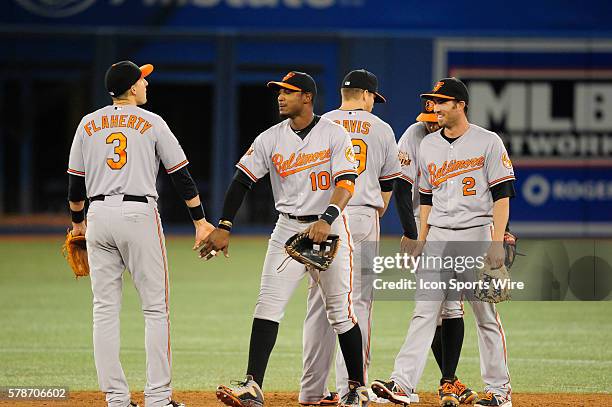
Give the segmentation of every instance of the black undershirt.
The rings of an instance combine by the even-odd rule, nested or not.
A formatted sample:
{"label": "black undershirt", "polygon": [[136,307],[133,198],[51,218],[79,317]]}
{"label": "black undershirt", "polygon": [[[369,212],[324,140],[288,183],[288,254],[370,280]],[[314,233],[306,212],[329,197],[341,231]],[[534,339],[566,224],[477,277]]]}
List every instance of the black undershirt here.
{"label": "black undershirt", "polygon": [[303,140],[309,133],[319,121],[321,118],[321,116],[314,114],[313,119],[308,126],[300,130],[296,130],[292,128],[291,128],[293,132],[297,135]]}

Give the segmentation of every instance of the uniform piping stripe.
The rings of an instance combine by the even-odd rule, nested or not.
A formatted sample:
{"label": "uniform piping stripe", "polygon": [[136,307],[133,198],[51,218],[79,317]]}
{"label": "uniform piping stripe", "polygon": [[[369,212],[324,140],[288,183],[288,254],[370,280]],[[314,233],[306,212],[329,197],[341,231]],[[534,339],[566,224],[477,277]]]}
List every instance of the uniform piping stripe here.
{"label": "uniform piping stripe", "polygon": [[419,192],[421,192],[427,194],[432,194],[432,190],[429,190],[419,187]]}
{"label": "uniform piping stripe", "polygon": [[237,167],[240,169],[255,182],[259,181],[258,180],[258,178],[254,176],[254,174],[246,168],[243,164],[239,163],[237,163],[236,166]]}
{"label": "uniform piping stripe", "polygon": [[169,174],[183,167],[189,163],[188,160],[185,160],[165,171]]}
{"label": "uniform piping stripe", "polygon": [[[374,300],[370,299],[369,304],[368,327],[368,333],[366,350],[364,358],[364,381],[368,382],[367,372],[369,365],[371,338],[372,313],[373,307],[373,301]],[[376,227],[376,253],[378,254],[379,249],[380,229],[380,224],[379,217],[375,217]]]}
{"label": "uniform piping stripe", "polygon": [[395,173],[380,177],[379,180],[383,180],[396,178],[401,177],[402,173],[400,172],[396,172],[398,173]]}
{"label": "uniform piping stripe", "polygon": [[357,175],[357,172],[354,170],[341,170],[343,171],[339,171],[332,175],[332,179],[334,179],[338,177],[340,175],[348,173]]}
{"label": "uniform piping stripe", "polygon": [[353,314],[352,309],[352,298],[351,298],[353,286],[353,253],[352,240],[351,235],[349,231],[346,219],[346,215],[342,214],[342,218],[344,223],[345,230],[348,236],[349,255],[350,275],[350,289],[348,295],[348,307],[349,317],[355,325],[357,322]]}
{"label": "uniform piping stripe", "polygon": [[170,331],[169,304],[169,295],[168,272],[167,263],[165,251],[162,237],[160,221],[159,216],[157,209],[155,209],[156,220],[158,236],[162,258],[164,266],[165,280],[165,301],[167,320],[167,328],[168,326],[167,339],[168,344],[167,351],[167,357],[169,365],[171,371],[171,354]]}
{"label": "uniform piping stripe", "polygon": [[504,360],[506,368],[506,372],[508,376],[508,380],[509,378],[509,373],[507,365],[507,349],[506,344],[505,333],[500,320],[499,313],[495,310],[496,316],[496,320],[498,327],[502,340],[503,347],[504,353]]}
{"label": "uniform piping stripe", "polygon": [[407,176],[403,174],[399,177],[402,179],[403,179],[408,182],[412,185],[414,184],[414,180]]}
{"label": "uniform piping stripe", "polygon": [[68,168],[67,173],[79,176],[85,176],[85,172],[84,171],[80,171]]}
{"label": "uniform piping stripe", "polygon": [[489,183],[489,186],[494,186],[494,185],[502,182],[508,180],[512,179],[513,181],[515,178],[514,174],[509,176],[506,176],[493,181]]}

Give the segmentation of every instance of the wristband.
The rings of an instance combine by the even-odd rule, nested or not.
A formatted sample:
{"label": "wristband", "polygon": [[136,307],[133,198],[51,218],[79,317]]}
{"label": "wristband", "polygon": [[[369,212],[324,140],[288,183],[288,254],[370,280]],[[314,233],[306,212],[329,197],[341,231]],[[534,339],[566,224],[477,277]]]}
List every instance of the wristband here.
{"label": "wristband", "polygon": [[202,204],[201,204],[194,207],[188,207],[192,220],[197,221],[202,219],[205,217],[204,212],[204,210]]}
{"label": "wristband", "polygon": [[321,215],[320,219],[326,221],[330,226],[340,214],[340,209],[337,205],[331,204],[327,207],[327,208],[325,212]]}
{"label": "wristband", "polygon": [[72,222],[76,224],[80,223],[84,221],[84,217],[85,213],[84,208],[79,211],[76,211],[70,210]]}
{"label": "wristband", "polygon": [[220,219],[222,220],[219,221],[218,228],[228,231],[228,232],[231,231],[233,224],[233,223],[227,220]]}

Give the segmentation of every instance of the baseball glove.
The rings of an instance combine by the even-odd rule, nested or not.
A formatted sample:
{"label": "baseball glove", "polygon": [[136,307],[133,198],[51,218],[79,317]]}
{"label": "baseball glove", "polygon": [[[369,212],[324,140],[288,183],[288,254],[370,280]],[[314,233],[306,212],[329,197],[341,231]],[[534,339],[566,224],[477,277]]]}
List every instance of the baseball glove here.
{"label": "baseball glove", "polygon": [[67,233],[65,242],[62,248],[62,252],[74,274],[76,278],[90,275],[89,274],[89,269],[87,251],[85,236],[81,235],[77,236],[73,236],[70,230]]}
{"label": "baseball glove", "polygon": [[[475,290],[474,294],[475,298],[481,301],[493,303],[498,303],[512,299],[509,286],[510,276],[507,268],[503,265],[499,268],[495,269],[491,269],[490,265],[485,264],[485,266],[478,271],[478,279],[481,283]],[[503,285],[499,283],[504,283]]]}
{"label": "baseball glove", "polygon": [[516,245],[518,238],[508,231],[506,231],[504,235],[504,240],[503,245],[505,252],[505,261],[504,261],[506,268],[510,269],[514,262],[517,255],[517,247]]}
{"label": "baseball glove", "polygon": [[322,271],[326,270],[330,265],[334,259],[337,253],[339,242],[339,236],[330,234],[326,240],[317,245],[309,238],[307,233],[302,232],[292,236],[285,242],[285,250],[290,257],[301,263],[315,268]]}

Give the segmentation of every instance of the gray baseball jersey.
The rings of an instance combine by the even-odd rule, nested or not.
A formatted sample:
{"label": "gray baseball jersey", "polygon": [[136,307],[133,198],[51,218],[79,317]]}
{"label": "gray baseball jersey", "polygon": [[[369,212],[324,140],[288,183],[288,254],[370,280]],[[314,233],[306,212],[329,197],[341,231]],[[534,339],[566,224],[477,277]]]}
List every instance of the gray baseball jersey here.
{"label": "gray baseball jersey", "polygon": [[162,117],[134,105],[110,105],[102,108],[83,117],[77,128],[70,153],[68,174],[85,176],[88,197],[99,195],[120,195],[127,194],[157,198],[156,181],[160,160],[167,172],[171,173],[187,165],[188,161],[178,141]]}
{"label": "gray baseball jersey", "polygon": [[398,142],[399,160],[401,167],[401,178],[409,182],[413,187],[413,206],[415,218],[419,218],[420,214],[419,210],[420,202],[418,191],[419,179],[419,171],[418,162],[420,145],[423,139],[428,133],[427,128],[424,122],[416,122],[407,128]]}
{"label": "gray baseball jersey", "polygon": [[423,139],[419,152],[419,168],[421,172],[419,187],[420,193],[433,194],[433,207],[428,219],[430,225],[442,228],[463,228],[492,224],[493,201],[490,192],[490,187],[515,178],[512,165],[502,140],[497,134],[470,123],[468,131],[452,143],[445,140],[438,131]]}
{"label": "gray baseball jersey", "polygon": [[334,188],[334,179],[343,174],[357,174],[355,157],[350,138],[344,128],[322,117],[303,140],[293,132],[287,119],[263,132],[258,136],[236,166],[255,182],[269,172],[276,208],[280,212],[298,216],[317,215],[323,213],[329,204]]}
{"label": "gray baseball jersey", "polygon": [[359,176],[357,181],[354,195],[349,202],[349,206],[370,206],[380,208],[384,207],[379,181],[396,178],[401,175],[398,159],[398,152],[394,134],[392,128],[385,122],[370,112],[359,110],[338,110],[328,112],[322,116],[343,126],[348,132],[351,138],[355,153],[355,157],[358,165],[357,169]]}

